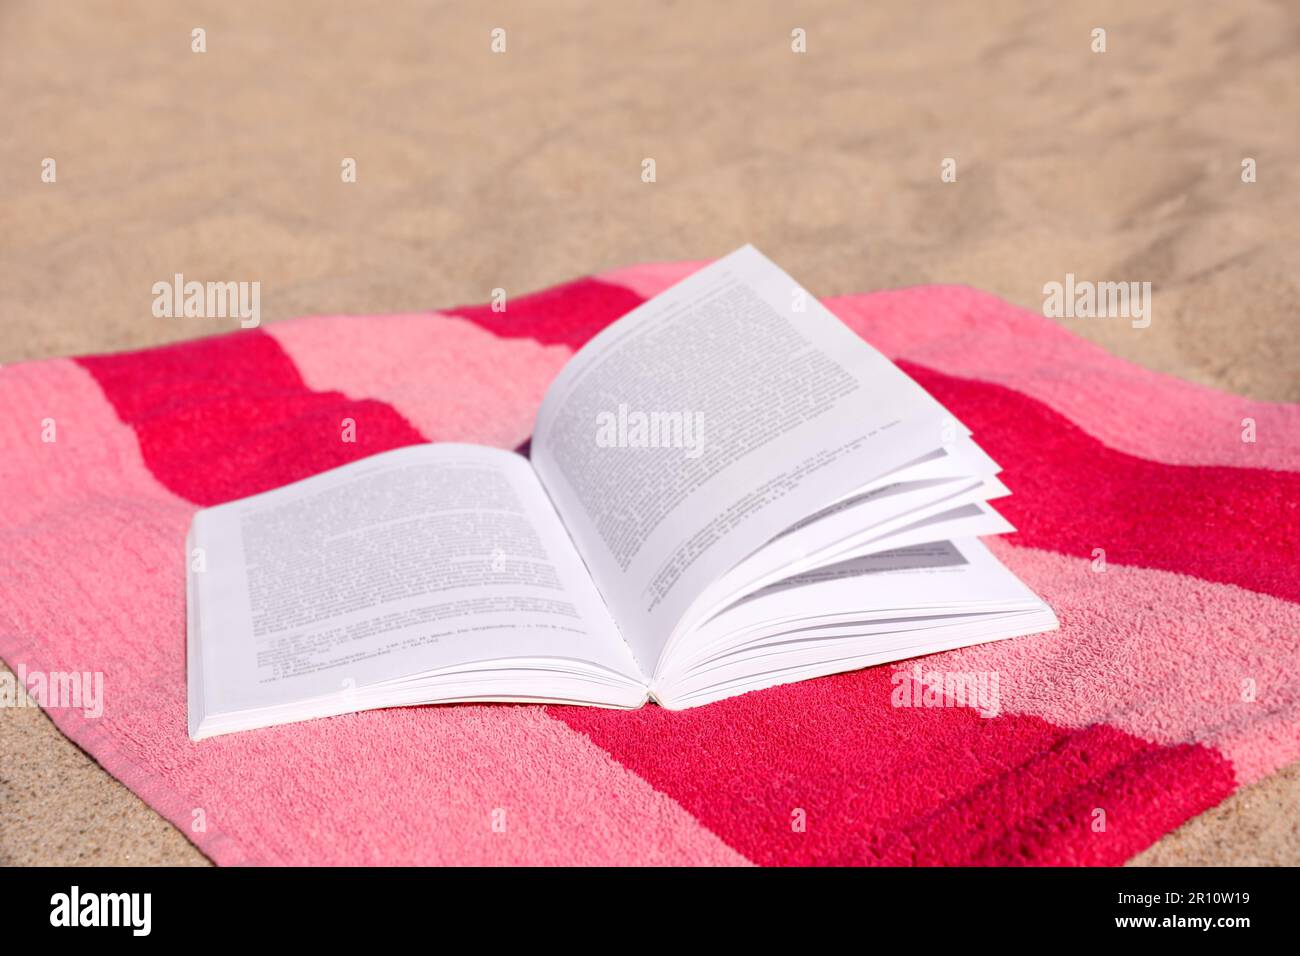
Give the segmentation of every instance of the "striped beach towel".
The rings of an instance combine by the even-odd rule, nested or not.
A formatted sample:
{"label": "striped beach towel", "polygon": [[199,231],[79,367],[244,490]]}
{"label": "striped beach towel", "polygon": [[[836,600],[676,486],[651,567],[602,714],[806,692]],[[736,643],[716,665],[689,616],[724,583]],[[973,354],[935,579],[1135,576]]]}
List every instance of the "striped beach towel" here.
{"label": "striped beach towel", "polygon": [[[486,306],[387,316],[316,316],[140,352],[23,363],[0,371],[0,657],[24,675],[102,674],[102,708],[72,707],[48,694],[44,704],[59,728],[221,864],[1118,864],[1236,790],[1300,756],[1300,407],[1238,398],[1128,365],[1034,314],[967,287],[924,287],[833,298],[826,306],[927,388],[977,433],[1015,494],[997,505],[1020,530],[989,547],[1058,612],[1062,630],[752,693],[686,712],[513,705],[426,706],[347,715],[191,743],[186,735],[184,535],[196,508],[254,494],[379,451],[423,441],[469,441],[514,449],[526,441],[544,388],[574,350],[602,327],[701,265],[679,263],[626,268],[511,300],[505,313]],[[945,674],[997,674],[1000,703],[993,717],[944,697]],[[354,419],[356,442],[339,441],[342,419]]]}

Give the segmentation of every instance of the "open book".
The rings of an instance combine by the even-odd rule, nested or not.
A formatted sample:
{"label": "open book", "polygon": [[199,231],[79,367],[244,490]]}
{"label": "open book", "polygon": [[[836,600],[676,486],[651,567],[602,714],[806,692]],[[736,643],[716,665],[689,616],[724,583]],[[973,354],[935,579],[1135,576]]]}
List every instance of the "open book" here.
{"label": "open book", "polygon": [[610,325],[573,356],[548,390],[538,414],[529,459],[510,451],[462,444],[428,444],[386,452],[272,491],[197,512],[187,546],[189,732],[195,738],[379,707],[465,701],[547,702],[633,708],[652,700],[668,708],[692,707],[756,689],[1057,627],[1053,611],[992,556],[977,537],[1014,531],[986,502],[1008,493],[993,462],[947,410],[756,250],[747,246],[693,275]]}

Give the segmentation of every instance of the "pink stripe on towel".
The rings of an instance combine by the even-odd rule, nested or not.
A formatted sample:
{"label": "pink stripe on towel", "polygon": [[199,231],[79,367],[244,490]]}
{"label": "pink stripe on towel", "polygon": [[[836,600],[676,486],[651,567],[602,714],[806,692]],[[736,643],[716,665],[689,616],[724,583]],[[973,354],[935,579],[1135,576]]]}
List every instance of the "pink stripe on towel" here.
{"label": "pink stripe on towel", "polygon": [[1036,715],[1061,726],[1079,728],[1101,722],[1143,739],[1164,744],[1201,743],[1213,745],[1231,760],[1239,783],[1248,784],[1294,760],[1300,752],[1300,681],[1296,681],[1296,664],[1300,659],[1300,604],[1183,574],[1106,563],[1104,572],[1096,572],[1092,561],[989,539],[997,556],[1038,593],[1049,594],[1067,640],[1056,633],[979,646],[926,658],[927,669],[998,673],[1002,712]]}
{"label": "pink stripe on towel", "polygon": [[543,345],[529,338],[502,338],[463,318],[427,313],[376,317],[358,316],[329,316],[290,320],[265,328],[292,359],[308,388],[320,391],[338,390],[351,399],[374,398],[393,406],[424,435],[438,441],[467,441],[514,449],[530,436],[535,411],[550,381],[572,354],[566,345]]}
{"label": "pink stripe on towel", "polygon": [[[966,286],[930,286],[827,299],[825,305],[884,353],[952,375],[1003,385],[1039,400],[1115,450],[1169,464],[1222,465],[1300,471],[1300,405],[1254,401],[1157,373],[1118,359],[1098,346],[1076,337],[1051,320]],[[1243,420],[1253,419],[1257,441],[1243,442]]]}

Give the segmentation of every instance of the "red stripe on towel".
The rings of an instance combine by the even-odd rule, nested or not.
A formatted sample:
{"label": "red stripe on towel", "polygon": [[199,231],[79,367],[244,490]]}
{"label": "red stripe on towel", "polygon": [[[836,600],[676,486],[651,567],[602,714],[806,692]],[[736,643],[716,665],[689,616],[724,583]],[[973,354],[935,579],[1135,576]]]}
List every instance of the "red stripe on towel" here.
{"label": "red stripe on towel", "polygon": [[[273,338],[258,330],[186,342],[150,350],[86,357],[77,359],[94,377],[123,422],[135,428],[145,462],[158,480],[177,494],[204,507],[264,491],[374,454],[427,440],[386,402],[350,399],[338,392],[309,390],[289,358]],[[355,422],[355,441],[345,441],[345,420]]]}
{"label": "red stripe on towel", "polygon": [[1109,448],[1042,403],[1001,385],[954,377],[908,362],[898,364],[972,429],[979,444],[1005,468],[1003,478],[1014,494],[994,504],[1018,529],[1008,542],[1092,559],[1094,549],[1104,549],[1106,562],[1179,572],[1300,602],[1300,473],[1222,466],[1188,466],[1157,463]]}
{"label": "red stripe on towel", "polygon": [[599,331],[644,302],[643,298],[624,286],[586,278],[535,293],[507,299],[505,312],[494,312],[490,305],[458,307],[440,310],[441,314],[459,316],[470,320],[499,336],[513,338],[531,338],[545,345],[564,344],[576,350]]}
{"label": "red stripe on towel", "polygon": [[1160,746],[1102,725],[1070,732],[1031,715],[982,718],[967,708],[897,707],[890,704],[894,686],[889,668],[875,668],[746,694],[693,710],[674,712],[651,706],[632,713],[573,707],[551,707],[550,713],[589,737],[649,783],[676,800],[735,849],[760,864],[1119,864],[1192,815],[1219,803],[1235,787],[1231,765],[1214,750],[1196,745]]}

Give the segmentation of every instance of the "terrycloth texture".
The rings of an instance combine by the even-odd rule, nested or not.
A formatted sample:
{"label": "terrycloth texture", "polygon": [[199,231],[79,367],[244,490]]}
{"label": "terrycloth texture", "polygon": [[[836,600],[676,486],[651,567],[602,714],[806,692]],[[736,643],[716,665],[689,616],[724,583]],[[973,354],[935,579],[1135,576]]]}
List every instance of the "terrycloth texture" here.
{"label": "terrycloth texture", "polygon": [[[1003,506],[1021,533],[993,544],[999,556],[1057,609],[1061,631],[925,658],[925,671],[997,671],[1002,711],[990,720],[962,707],[894,708],[892,668],[879,668],[763,691],[682,713],[523,706],[422,707],[360,714],[191,743],[185,735],[183,535],[195,507],[254,493],[381,450],[425,440],[469,440],[513,448],[526,440],[540,395],[572,350],[608,322],[698,265],[687,263],[630,268],[511,301],[504,315],[479,307],[405,316],[311,318],[145,352],[25,364],[0,370],[0,488],[0,657],[29,671],[103,671],[104,717],[53,707],[56,724],[221,863],[1120,863],[1183,821],[1300,754],[1300,407],[1248,401],[1162,377],[1121,362],[1043,319],[966,287],[926,287],[829,300],[830,309],[907,370],[974,429],[1015,493]],[[343,417],[357,420],[357,444],[337,440]],[[1254,419],[1257,442],[1241,441],[1244,418]],[[41,441],[46,419],[54,419],[57,440]],[[1106,551],[1105,573],[1094,572],[1095,548]]]}

